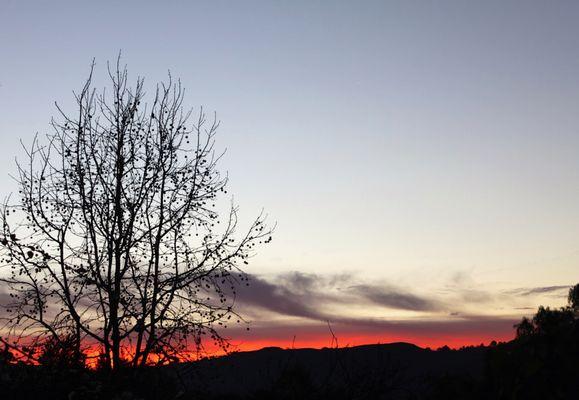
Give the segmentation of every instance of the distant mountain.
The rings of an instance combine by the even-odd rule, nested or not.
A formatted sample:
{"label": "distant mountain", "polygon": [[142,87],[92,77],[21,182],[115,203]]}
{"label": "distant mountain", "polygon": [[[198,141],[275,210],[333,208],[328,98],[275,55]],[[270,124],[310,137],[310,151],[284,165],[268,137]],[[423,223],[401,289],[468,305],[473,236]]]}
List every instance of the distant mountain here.
{"label": "distant mountain", "polygon": [[370,398],[375,395],[393,399],[420,398],[433,391],[433,385],[446,376],[470,381],[480,379],[483,375],[486,347],[474,347],[457,350],[448,349],[436,351],[421,348],[409,343],[394,343],[390,344],[368,345],[345,348],[301,349],[284,349],[272,347],[256,351],[235,353],[224,357],[204,360],[179,366],[178,375],[189,393],[196,393],[202,398],[222,399],[261,398],[297,399],[324,398]]}
{"label": "distant mountain", "polygon": [[579,399],[579,317],[567,309],[555,310],[541,308],[533,320],[517,325],[517,337],[510,342],[455,350],[444,348],[434,351],[406,343],[398,343],[340,348],[308,349],[284,349],[271,347],[256,351],[234,353],[224,357],[164,366],[122,369],[113,375],[105,370],[92,370],[51,365],[38,366],[7,362],[0,357],[0,395],[2,400],[68,399],[73,400],[243,400],[273,399],[278,400],[426,400],[530,400]]}

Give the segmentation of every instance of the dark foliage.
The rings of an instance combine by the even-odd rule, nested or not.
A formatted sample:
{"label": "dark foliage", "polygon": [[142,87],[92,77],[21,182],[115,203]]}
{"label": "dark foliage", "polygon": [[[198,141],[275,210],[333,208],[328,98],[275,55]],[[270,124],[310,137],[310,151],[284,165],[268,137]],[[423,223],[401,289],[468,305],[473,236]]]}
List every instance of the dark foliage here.
{"label": "dark foliage", "polygon": [[80,343],[77,342],[75,335],[70,334],[60,337],[51,337],[42,344],[40,348],[40,353],[38,357],[38,362],[44,366],[65,369],[84,369],[86,365],[86,355],[80,350]]}
{"label": "dark foliage", "polygon": [[516,340],[489,351],[486,380],[490,398],[513,399],[574,399],[579,398],[579,370],[576,365],[579,358],[579,321],[575,318],[570,308],[563,308],[559,310],[552,310],[548,308],[540,307],[533,319],[532,324],[533,330],[523,335],[519,335]]}
{"label": "dark foliage", "polygon": [[[145,400],[174,399],[238,400],[245,399],[319,400],[324,399],[441,399],[503,400],[528,399],[579,399],[579,320],[575,318],[571,300],[569,306],[558,309],[540,307],[533,318],[524,318],[516,327],[518,336],[509,343],[493,343],[489,346],[469,346],[454,351],[446,346],[434,351],[403,343],[342,348],[287,350],[268,348],[256,352],[235,353],[225,357],[171,366],[125,369],[120,374],[69,367],[44,366],[38,367],[0,362],[0,388],[4,399],[141,399]],[[9,351],[5,351],[5,361],[10,359]]]}
{"label": "dark foliage", "polygon": [[573,310],[575,312],[579,311],[579,284],[576,285],[569,289],[568,300],[569,305]]}
{"label": "dark foliage", "polygon": [[114,374],[106,371],[94,371],[83,369],[63,368],[34,366],[21,363],[14,365],[0,365],[0,388],[3,400],[52,399],[89,400],[103,400],[107,399],[132,400],[142,399],[147,400],[170,399],[177,398],[179,385],[175,377],[169,373],[166,369],[150,367],[146,368],[126,369]]}
{"label": "dark foliage", "polygon": [[576,364],[579,359],[579,321],[577,317],[577,299],[579,292],[579,284],[569,290],[569,306],[558,309],[540,306],[534,316],[530,319],[525,317],[516,326],[516,340],[488,348],[485,366],[485,373],[479,381],[465,381],[455,378],[438,380],[434,398],[445,399],[524,399],[579,399],[579,369]]}

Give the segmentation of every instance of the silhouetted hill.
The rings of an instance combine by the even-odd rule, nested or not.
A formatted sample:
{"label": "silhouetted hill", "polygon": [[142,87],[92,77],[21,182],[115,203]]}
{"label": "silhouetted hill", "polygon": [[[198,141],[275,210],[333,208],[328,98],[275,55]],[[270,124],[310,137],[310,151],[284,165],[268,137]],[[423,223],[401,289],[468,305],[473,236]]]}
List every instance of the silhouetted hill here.
{"label": "silhouetted hill", "polygon": [[110,399],[143,400],[177,399],[188,400],[239,400],[243,399],[318,400],[390,399],[395,400],[426,399],[439,400],[579,399],[579,320],[566,311],[544,310],[537,314],[546,318],[534,318],[531,329],[518,329],[517,340],[486,347],[469,347],[456,350],[445,348],[434,351],[406,343],[398,343],[339,348],[309,349],[283,349],[271,347],[255,351],[234,353],[224,357],[171,366],[121,370],[118,375],[82,369],[0,363],[0,395],[3,400],[41,399],[100,400]]}
{"label": "silhouetted hill", "polygon": [[325,398],[330,395],[335,398],[370,398],[370,394],[385,396],[393,399],[412,398],[430,393],[433,383],[446,376],[451,376],[467,380],[479,380],[483,376],[486,347],[434,351],[406,343],[368,345],[345,348],[295,349],[266,348],[256,351],[235,353],[225,357],[205,360],[181,366],[179,373],[187,388],[192,392],[212,398],[259,398],[263,397],[280,398]]}

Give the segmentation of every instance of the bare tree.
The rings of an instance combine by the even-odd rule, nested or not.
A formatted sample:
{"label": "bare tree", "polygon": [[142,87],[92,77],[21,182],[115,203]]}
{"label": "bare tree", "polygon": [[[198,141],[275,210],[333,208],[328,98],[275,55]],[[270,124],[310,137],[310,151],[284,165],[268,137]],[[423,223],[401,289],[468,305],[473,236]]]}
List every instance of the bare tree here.
{"label": "bare tree", "polygon": [[218,126],[216,118],[208,121],[202,110],[196,118],[182,106],[184,91],[179,81],[159,84],[149,102],[145,103],[144,80],[137,79],[134,88],[129,85],[126,68],[121,68],[117,59],[116,68],[107,68],[113,90],[98,92],[92,86],[94,62],[89,78],[75,98],[77,107],[73,115],[56,106],[60,116],[52,121],[52,131],[43,141],[37,137],[27,151],[26,163],[18,163],[19,200],[13,205],[9,198],[0,210],[2,259],[0,279],[9,289],[10,297],[1,340],[15,347],[20,343],[38,343],[46,340],[71,342],[71,334],[79,355],[87,345],[97,346],[105,365],[115,370],[125,363],[135,366],[177,360],[193,348],[199,349],[205,336],[226,347],[228,343],[217,329],[242,320],[234,310],[236,288],[248,279],[239,267],[252,255],[256,244],[271,241],[271,230],[265,226],[263,215],[258,216],[243,234],[237,235],[237,207],[228,204],[226,213],[219,213],[218,194],[226,193],[227,177],[219,174],[216,165],[222,154],[214,152],[214,139]]}

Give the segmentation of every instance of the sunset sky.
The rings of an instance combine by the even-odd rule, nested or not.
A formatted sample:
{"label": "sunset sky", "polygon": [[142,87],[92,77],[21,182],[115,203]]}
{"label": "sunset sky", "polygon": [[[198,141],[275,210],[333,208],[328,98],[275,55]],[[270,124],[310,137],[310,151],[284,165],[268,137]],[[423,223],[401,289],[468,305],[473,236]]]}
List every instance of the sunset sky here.
{"label": "sunset sky", "polygon": [[563,306],[568,288],[579,280],[579,1],[396,2],[392,1],[195,2],[191,1],[0,1],[0,189],[1,198],[16,189],[9,175],[15,171],[14,158],[22,155],[20,139],[29,144],[36,132],[47,132],[56,101],[65,109],[73,107],[72,91],[80,88],[95,57],[97,80],[105,78],[106,60],[114,60],[120,50],[131,74],[144,76],[151,89],[171,71],[187,90],[185,104],[217,112],[221,125],[216,146],[227,151],[219,167],[230,174],[230,190],[246,224],[263,209],[277,224],[273,243],[259,250],[246,269],[253,284],[239,295],[239,309],[252,323],[248,332],[243,325],[228,334],[241,348],[322,346],[331,344],[328,320],[341,345],[382,342],[407,341],[426,346],[475,344],[513,337],[512,323],[543,305]]}

